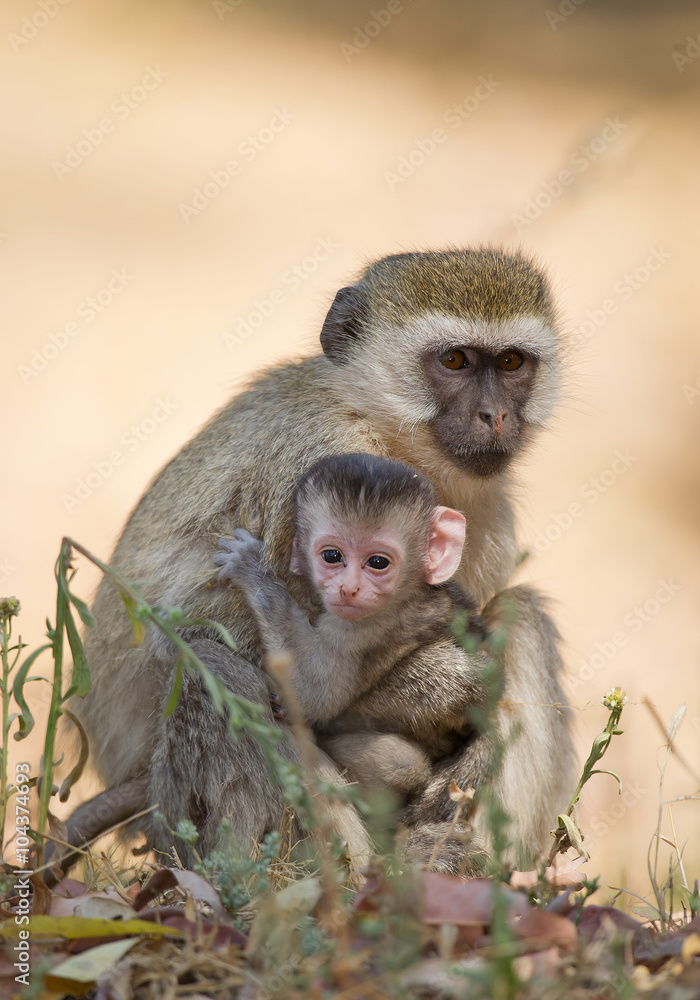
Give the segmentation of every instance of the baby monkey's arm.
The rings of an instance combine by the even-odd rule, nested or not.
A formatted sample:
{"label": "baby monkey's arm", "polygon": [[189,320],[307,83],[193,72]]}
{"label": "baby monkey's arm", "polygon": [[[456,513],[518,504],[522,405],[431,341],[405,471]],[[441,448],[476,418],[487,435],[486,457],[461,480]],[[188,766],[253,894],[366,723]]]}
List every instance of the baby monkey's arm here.
{"label": "baby monkey's arm", "polygon": [[339,644],[329,640],[315,629],[290,595],[287,586],[264,566],[262,558],[262,542],[240,527],[231,539],[223,538],[218,542],[222,551],[213,556],[214,563],[221,568],[217,578],[222,582],[232,582],[241,589],[256,620],[267,655],[283,652],[291,653],[294,661],[292,680],[305,718],[309,723],[325,722],[342,712],[364,688],[360,679],[360,661]]}

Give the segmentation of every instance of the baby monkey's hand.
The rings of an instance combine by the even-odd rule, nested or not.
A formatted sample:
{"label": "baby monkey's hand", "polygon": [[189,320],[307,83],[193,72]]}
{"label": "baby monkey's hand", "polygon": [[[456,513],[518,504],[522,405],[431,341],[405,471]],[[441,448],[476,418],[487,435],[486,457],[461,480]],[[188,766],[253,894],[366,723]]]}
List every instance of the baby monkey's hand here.
{"label": "baby monkey's hand", "polygon": [[213,560],[214,564],[221,567],[218,577],[219,582],[229,581],[240,583],[257,578],[261,571],[262,543],[243,528],[239,528],[234,531],[234,538],[219,538],[219,547],[225,551],[214,553]]}

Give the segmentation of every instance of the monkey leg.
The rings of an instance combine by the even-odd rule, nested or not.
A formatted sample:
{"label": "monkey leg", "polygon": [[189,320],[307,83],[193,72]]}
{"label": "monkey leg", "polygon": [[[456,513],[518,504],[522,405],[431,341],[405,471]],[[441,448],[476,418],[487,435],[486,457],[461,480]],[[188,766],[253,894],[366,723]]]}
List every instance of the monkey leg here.
{"label": "monkey leg", "polygon": [[[217,831],[223,819],[230,820],[235,839],[246,850],[268,832],[279,828],[285,808],[283,792],[270,777],[261,745],[244,731],[234,741],[229,734],[227,723],[216,711],[199,678],[185,675],[178,703],[172,716],[160,720],[159,736],[153,757],[149,793],[149,804],[157,803],[165,818],[166,826],[152,818],[146,832],[153,848],[167,853],[175,841],[182,862],[190,866],[195,860],[194,851],[169,832],[182,819],[189,819],[200,833],[195,852],[204,855],[215,846]],[[191,643],[192,649],[216,676],[238,695],[268,707],[270,724],[274,722],[269,703],[267,679],[261,670],[213,640],[198,639]],[[335,802],[329,805],[333,830],[347,843],[350,855],[363,865],[369,855],[369,842],[358,814],[353,807]],[[277,752],[288,761],[299,762],[296,751],[288,736],[276,745]],[[322,777],[342,783],[338,770],[324,758],[318,768]],[[292,833],[300,840],[304,835],[297,823]]]}
{"label": "monkey leg", "polygon": [[[504,688],[495,717],[496,736],[503,743],[504,752],[500,767],[491,775],[491,744],[482,734],[474,736],[452,756],[438,763],[424,792],[408,805],[404,819],[411,829],[418,831],[427,824],[448,821],[457,807],[449,798],[448,789],[452,778],[463,789],[491,783],[491,789],[509,817],[507,833],[512,845],[501,860],[514,867],[531,866],[548,845],[548,832],[556,826],[556,817],[566,804],[573,789],[573,755],[570,731],[570,716],[559,681],[562,667],[558,646],[559,635],[538,593],[522,585],[498,594],[484,609],[484,617],[492,630],[504,626],[508,636],[502,657]],[[478,801],[474,812],[469,818],[475,845],[488,845],[492,839],[485,804]]]}
{"label": "monkey leg", "polygon": [[400,832],[398,840],[400,852],[409,863],[422,865],[433,871],[438,871],[466,877],[473,877],[485,874],[489,860],[489,856],[482,843],[478,841],[472,828],[467,824],[458,824],[453,828],[451,822],[426,822],[414,827],[404,827]]}
{"label": "monkey leg", "polygon": [[348,780],[366,787],[381,785],[388,787],[402,795],[418,792],[426,785],[431,775],[431,764],[429,756],[417,743],[395,734],[368,731],[325,737],[319,741],[321,746],[344,773]]}

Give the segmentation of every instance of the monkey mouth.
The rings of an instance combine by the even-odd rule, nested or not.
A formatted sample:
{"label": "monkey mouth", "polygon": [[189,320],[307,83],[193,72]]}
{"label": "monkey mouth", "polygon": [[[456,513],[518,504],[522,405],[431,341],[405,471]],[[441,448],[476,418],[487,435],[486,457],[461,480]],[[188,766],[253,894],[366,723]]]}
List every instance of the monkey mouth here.
{"label": "monkey mouth", "polygon": [[451,457],[470,474],[479,478],[488,478],[503,471],[515,454],[516,449],[499,440],[488,447],[474,446],[461,442],[447,445]]}
{"label": "monkey mouth", "polygon": [[326,606],[328,610],[341,619],[351,622],[359,620],[372,613],[373,609],[369,608],[365,605],[359,605],[343,602],[332,603],[328,602]]}

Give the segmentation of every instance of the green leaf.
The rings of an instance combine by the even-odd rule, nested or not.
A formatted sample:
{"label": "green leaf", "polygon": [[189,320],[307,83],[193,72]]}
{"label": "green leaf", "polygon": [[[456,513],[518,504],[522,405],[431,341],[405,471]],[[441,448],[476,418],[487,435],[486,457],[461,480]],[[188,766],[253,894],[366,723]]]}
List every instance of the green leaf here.
{"label": "green leaf", "polygon": [[[234,651],[237,651],[238,646],[228,630],[220,623],[207,618],[193,618],[187,617],[177,609],[155,608],[154,611],[167,619],[170,618],[169,624],[180,629],[205,628],[217,632],[221,637],[226,645]],[[172,618],[173,612],[179,612],[180,617],[175,620]]]}
{"label": "green leaf", "polygon": [[65,627],[73,661],[73,668],[70,689],[66,695],[74,693],[81,697],[85,696],[89,692],[91,685],[91,678],[84,647],[76,626],[69,605],[65,610]]}
{"label": "green leaf", "polygon": [[568,816],[564,814],[558,816],[558,823],[566,829],[568,838],[570,845],[576,849],[587,861],[590,857],[583,844],[583,837],[573,820]]}
{"label": "green leaf", "polygon": [[89,756],[89,745],[87,737],[82,725],[78,719],[68,710],[64,708],[60,711],[67,716],[73,723],[78,731],[80,739],[80,749],[78,761],[67,777],[64,780],[61,785],[59,795],[59,801],[64,802],[68,799],[70,790],[82,775]]}
{"label": "green leaf", "polygon": [[70,600],[76,609],[84,625],[91,628],[95,627],[96,623],[95,619],[86,603],[75,595],[69,590],[68,593]]}
{"label": "green leaf", "polygon": [[[69,582],[75,574],[75,570],[71,571],[70,560],[72,554],[70,545],[64,539],[57,565],[56,577],[59,590],[66,599],[67,603],[74,605],[83,623],[88,627],[94,627],[96,623],[87,605],[83,600],[72,593],[69,586]],[[69,609],[65,609],[70,614]]]}
{"label": "green leaf", "polygon": [[183,677],[182,656],[179,656],[176,665],[176,670],[172,688],[166,706],[164,714],[166,718],[172,715],[177,705],[181,692],[183,681]]}
{"label": "green leaf", "polygon": [[134,599],[122,591],[120,591],[125,608],[132,627],[135,645],[139,646],[143,641],[145,633],[145,627],[139,615],[140,608]]}
{"label": "green leaf", "polygon": [[607,774],[613,777],[618,783],[618,788],[619,794],[622,794],[622,784],[621,779],[616,773],[609,770],[603,769],[595,769],[590,772],[591,775],[596,774]]}
{"label": "green leaf", "polygon": [[15,676],[13,684],[13,696],[20,711],[18,719],[18,731],[13,735],[16,740],[24,739],[32,731],[35,721],[30,711],[24,696],[24,686],[27,681],[27,675],[37,658],[44,652],[52,648],[52,644],[44,644],[31,653],[19,668]]}
{"label": "green leaf", "polygon": [[200,660],[196,669],[197,669],[204,683],[206,689],[211,699],[217,714],[223,715],[227,692],[221,683]]}

